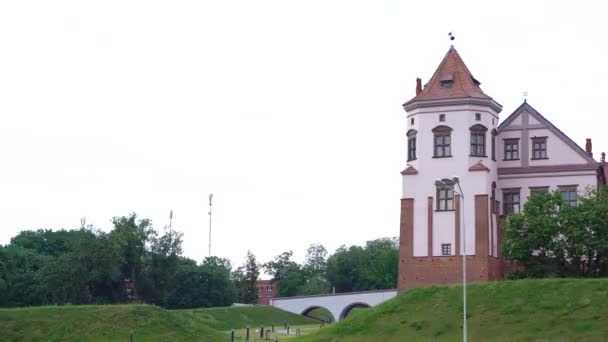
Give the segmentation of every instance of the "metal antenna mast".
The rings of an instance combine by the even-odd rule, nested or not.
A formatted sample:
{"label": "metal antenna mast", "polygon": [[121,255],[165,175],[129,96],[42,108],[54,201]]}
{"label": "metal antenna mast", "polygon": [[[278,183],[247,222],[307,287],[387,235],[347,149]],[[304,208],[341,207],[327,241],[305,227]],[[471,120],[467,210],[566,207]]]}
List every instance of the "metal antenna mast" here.
{"label": "metal antenna mast", "polygon": [[173,214],[173,210],[170,210],[169,217],[170,221],[169,222],[169,231],[173,230],[172,229],[172,222]]}
{"label": "metal antenna mast", "polygon": [[210,193],[209,196],[209,213],[208,211],[209,217],[209,252],[208,250],[209,258],[211,255],[211,240],[212,222],[212,205],[213,193]]}

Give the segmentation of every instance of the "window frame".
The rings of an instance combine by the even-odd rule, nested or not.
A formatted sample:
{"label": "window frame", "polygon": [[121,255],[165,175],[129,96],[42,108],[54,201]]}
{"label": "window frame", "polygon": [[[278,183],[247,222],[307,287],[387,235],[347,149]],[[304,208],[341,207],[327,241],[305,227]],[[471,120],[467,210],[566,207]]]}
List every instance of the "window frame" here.
{"label": "window frame", "polygon": [[[570,206],[574,206],[578,205],[578,185],[561,185],[563,186],[558,186],[558,190],[562,196],[562,200]],[[565,194],[569,195],[567,199],[564,198],[564,194]]]}
{"label": "window frame", "polygon": [[[433,135],[433,158],[445,158],[452,157],[451,150],[451,135],[452,129],[447,126],[438,126],[432,129]],[[441,154],[437,152],[441,151]],[[439,143],[438,138],[440,141]]]}
{"label": "window frame", "polygon": [[408,138],[407,153],[407,161],[412,161],[417,159],[416,152],[417,135],[417,131],[413,129],[410,129],[406,134]]}
{"label": "window frame", "polygon": [[498,134],[496,129],[492,129],[491,135],[492,133],[491,148],[491,157],[493,161],[496,161],[496,142],[497,136]]}
{"label": "window frame", "polygon": [[[516,189],[503,189],[503,214],[508,215],[513,213],[517,213],[521,212],[521,199],[520,188]],[[517,195],[517,201],[514,201],[514,195]],[[515,206],[517,206],[517,210],[515,210]]]}
{"label": "window frame", "polygon": [[436,211],[455,211],[454,202],[454,191],[450,189],[436,188]]}
{"label": "window frame", "polygon": [[[503,160],[505,161],[520,160],[520,152],[519,143],[520,139],[518,138],[509,138],[503,140],[504,150]],[[508,150],[508,146],[513,146],[516,148],[514,149]],[[513,158],[513,153],[517,153],[517,158]],[[510,153],[510,158],[506,158],[508,157],[508,153]]]}
{"label": "window frame", "polygon": [[442,243],[441,246],[442,256],[452,256],[451,247],[451,243]]}
{"label": "window frame", "polygon": [[[549,159],[548,157],[547,144],[547,137],[533,137],[531,138],[532,144],[532,155],[531,160],[540,160]],[[539,157],[536,157],[536,152],[539,152]],[[538,149],[537,147],[538,144]]]}

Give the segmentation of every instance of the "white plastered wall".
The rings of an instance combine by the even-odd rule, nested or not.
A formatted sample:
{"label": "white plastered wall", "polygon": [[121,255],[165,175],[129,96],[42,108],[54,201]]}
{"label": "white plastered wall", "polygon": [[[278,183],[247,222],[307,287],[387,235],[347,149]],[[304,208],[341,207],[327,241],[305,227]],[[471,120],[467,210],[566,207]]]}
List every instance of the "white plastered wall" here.
{"label": "white plastered wall", "polygon": [[[456,175],[460,177],[465,197],[464,203],[465,207],[464,219],[467,232],[467,254],[471,255],[475,254],[475,217],[474,213],[475,195],[482,194],[490,196],[492,181],[496,179],[496,162],[491,159],[491,130],[497,126],[498,115],[486,107],[470,105],[416,109],[408,113],[406,132],[410,129],[417,129],[417,159],[407,163],[419,170],[417,175],[403,175],[402,198],[414,198],[414,215],[413,250],[414,256],[428,256],[428,197],[433,197],[433,210],[436,206],[436,190],[434,180]],[[441,243],[448,243],[452,244],[452,255],[455,255],[455,211],[438,212],[433,211],[433,255],[441,255]],[[440,125],[452,127],[451,142],[452,158],[433,158],[434,136],[431,129]],[[488,130],[486,134],[486,157],[470,157],[470,127],[476,124],[483,124]],[[481,171],[471,172],[469,168],[481,160],[492,172]],[[475,113],[481,113],[481,121],[475,121]],[[445,122],[439,122],[439,114],[445,114]],[[496,144],[497,152],[500,144],[498,138]],[[411,118],[414,118],[414,125],[411,125]]]}

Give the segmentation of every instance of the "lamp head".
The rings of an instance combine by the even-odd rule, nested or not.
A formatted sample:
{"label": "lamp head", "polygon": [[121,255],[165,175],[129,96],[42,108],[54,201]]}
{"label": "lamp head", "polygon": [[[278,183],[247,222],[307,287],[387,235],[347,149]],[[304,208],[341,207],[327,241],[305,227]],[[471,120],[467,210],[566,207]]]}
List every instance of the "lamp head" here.
{"label": "lamp head", "polygon": [[455,183],[453,179],[449,178],[444,178],[440,180],[442,181],[442,183],[446,184],[448,186],[453,186]]}
{"label": "lamp head", "polygon": [[455,183],[459,183],[459,177],[455,175],[452,177],[453,182]]}

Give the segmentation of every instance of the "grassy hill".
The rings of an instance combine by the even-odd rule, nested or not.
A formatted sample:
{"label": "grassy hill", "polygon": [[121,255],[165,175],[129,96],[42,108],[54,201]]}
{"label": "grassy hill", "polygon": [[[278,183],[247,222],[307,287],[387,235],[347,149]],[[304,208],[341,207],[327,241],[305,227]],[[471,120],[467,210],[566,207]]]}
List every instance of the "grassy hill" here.
{"label": "grassy hill", "polygon": [[[470,285],[468,289],[468,319],[469,341],[608,341],[608,279],[544,279],[496,282]],[[363,341],[432,341],[435,335],[438,341],[462,341],[462,288],[458,286],[435,286],[407,291],[375,308],[354,311],[345,321],[322,329],[318,333],[296,340],[301,342],[310,341],[354,342]]]}
{"label": "grassy hill", "polygon": [[92,305],[90,306],[54,306],[8,309],[0,309],[0,340],[5,341],[128,341],[130,333],[134,332],[134,341],[228,341],[227,331],[234,328],[270,326],[271,324],[282,325],[286,322],[291,325],[314,324],[319,322],[274,308],[265,306],[217,308],[185,310],[166,310],[150,305]]}

